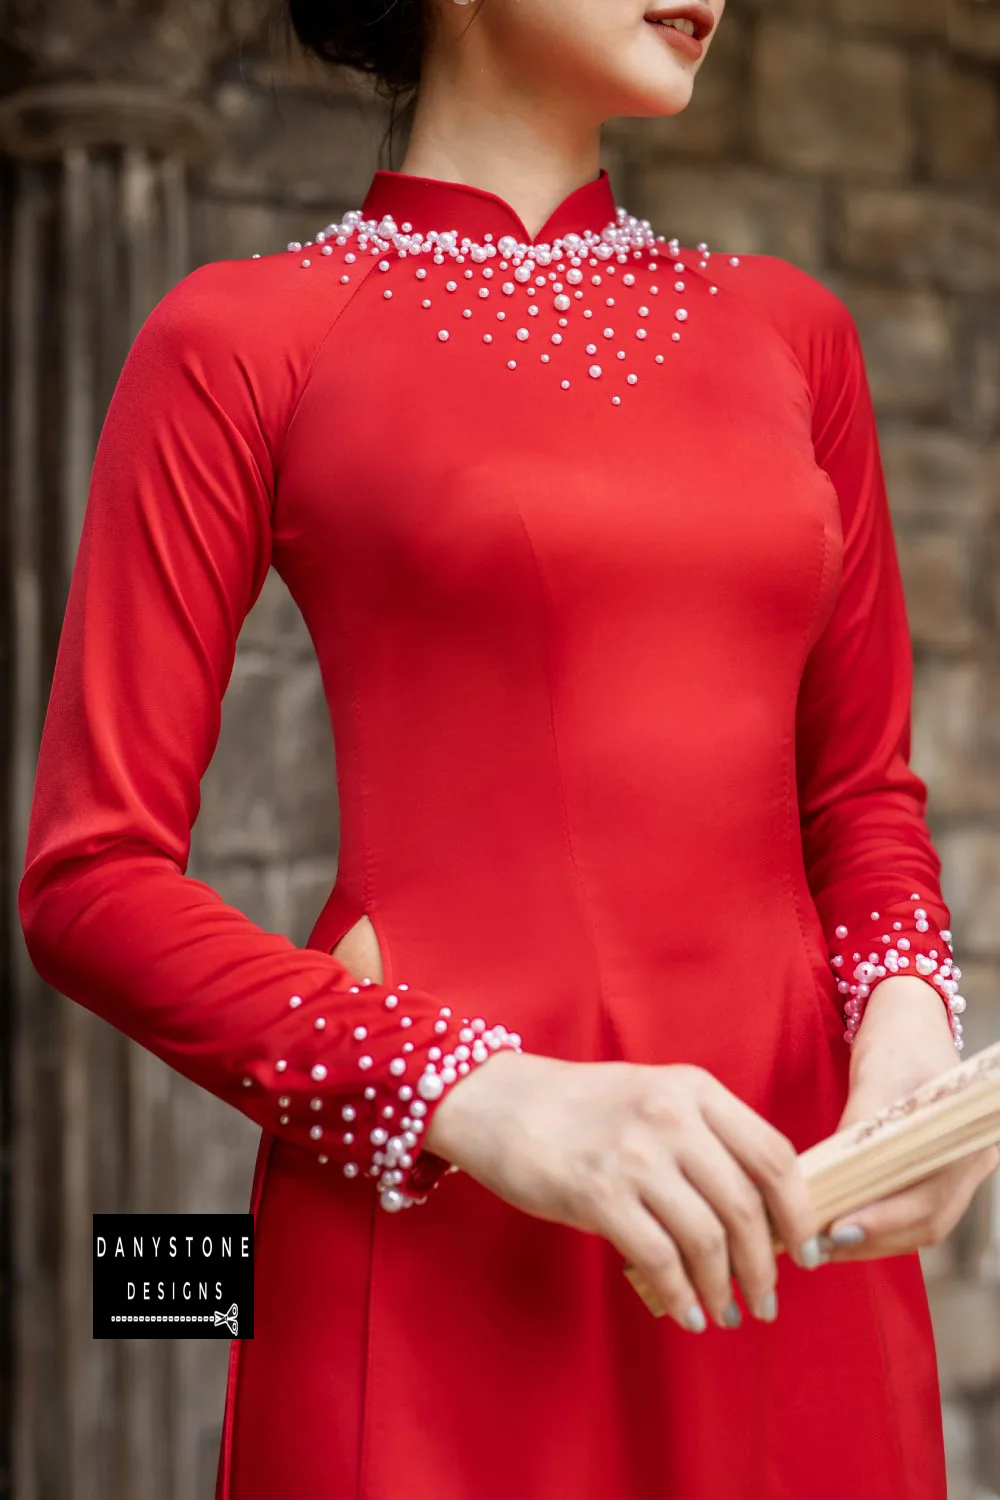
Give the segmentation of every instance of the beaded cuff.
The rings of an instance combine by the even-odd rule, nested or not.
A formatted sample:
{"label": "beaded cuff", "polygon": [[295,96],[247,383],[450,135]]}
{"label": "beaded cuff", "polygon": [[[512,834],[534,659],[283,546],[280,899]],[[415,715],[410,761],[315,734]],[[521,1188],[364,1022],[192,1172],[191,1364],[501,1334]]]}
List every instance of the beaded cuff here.
{"label": "beaded cuff", "polygon": [[[248,1111],[267,1128],[275,1128],[269,1113],[274,1108],[282,1137],[310,1149],[321,1166],[339,1160],[345,1177],[374,1177],[382,1207],[391,1213],[425,1200],[428,1192],[451,1167],[432,1153],[420,1152],[420,1140],[433,1112],[450,1087],[501,1048],[521,1051],[521,1037],[502,1026],[489,1027],[482,1018],[458,1019],[447,1005],[428,1015],[430,996],[413,992],[418,1020],[405,1012],[409,985],[379,986],[366,977],[348,991],[358,995],[371,987],[370,1001],[361,1012],[367,1024],[338,1025],[313,1012],[323,1004],[319,997],[306,1008],[312,1024],[298,1037],[290,1037],[286,1056],[246,1064],[242,1086],[273,1096],[275,1102]],[[353,1066],[366,1080],[355,1093],[344,1095],[344,1066],[347,1049],[354,1049]],[[317,1054],[316,1043],[322,1037],[327,1055],[336,1060],[328,1065]],[[300,994],[287,1001],[290,1014],[306,1005]]]}
{"label": "beaded cuff", "polygon": [[[918,894],[912,894],[908,900],[916,906],[912,912],[901,910],[897,917],[893,908],[887,913],[871,912],[870,922],[857,927],[853,951],[835,953],[829,960],[838,980],[838,990],[845,998],[845,1042],[852,1044],[859,1029],[869,997],[880,981],[893,974],[912,974],[935,986],[945,1003],[956,1049],[961,1051],[964,1045],[961,1017],[966,1008],[966,1001],[957,990],[962,971],[954,964],[950,930],[933,926]],[[843,943],[851,934],[847,926],[839,924],[835,930],[835,937]]]}

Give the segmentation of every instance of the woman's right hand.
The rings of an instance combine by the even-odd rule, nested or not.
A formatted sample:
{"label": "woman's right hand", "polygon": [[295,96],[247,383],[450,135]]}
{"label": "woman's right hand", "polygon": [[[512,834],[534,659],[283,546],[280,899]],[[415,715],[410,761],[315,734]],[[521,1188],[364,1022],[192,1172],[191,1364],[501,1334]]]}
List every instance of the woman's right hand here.
{"label": "woman's right hand", "polygon": [[736,1275],[752,1313],[770,1322],[776,1311],[776,1270],[772,1224],[798,1264],[810,1269],[823,1262],[817,1234],[821,1227],[791,1142],[703,1068],[685,1065],[647,1066],[616,1062],[577,1063],[501,1050],[451,1088],[432,1116],[423,1144],[526,1214],[603,1235],[639,1274],[682,1327],[697,1332],[706,1326],[699,1302],[722,1327],[738,1322],[730,1281]]}

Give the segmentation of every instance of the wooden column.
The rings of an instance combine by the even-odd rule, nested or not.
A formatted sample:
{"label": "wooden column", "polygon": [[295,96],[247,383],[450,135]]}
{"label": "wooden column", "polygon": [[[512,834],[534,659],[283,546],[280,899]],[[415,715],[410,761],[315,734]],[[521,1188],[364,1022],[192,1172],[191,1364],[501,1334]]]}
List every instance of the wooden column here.
{"label": "wooden column", "polygon": [[[185,173],[204,148],[208,130],[201,110],[138,85],[80,82],[33,86],[0,100],[0,149],[8,157],[8,204],[4,259],[10,356],[5,413],[10,579],[14,632],[13,711],[10,716],[9,889],[13,898],[20,877],[39,738],[68,584],[77,551],[95,445],[113,386],[137,328],[156,302],[189,268]],[[148,1053],[40,982],[15,934],[12,951],[12,1116],[10,1172],[14,1247],[13,1493],[22,1500],[155,1500],[173,1493],[173,1435],[168,1415],[170,1343],[151,1340],[93,1341],[91,1214],[103,1211],[143,1212],[175,1206],[168,1130],[162,1130],[166,1071]]]}

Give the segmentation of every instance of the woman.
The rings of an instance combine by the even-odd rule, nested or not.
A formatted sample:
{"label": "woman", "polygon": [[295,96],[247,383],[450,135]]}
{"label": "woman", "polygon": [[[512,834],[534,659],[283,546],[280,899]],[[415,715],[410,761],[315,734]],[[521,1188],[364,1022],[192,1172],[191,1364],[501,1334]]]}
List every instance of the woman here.
{"label": "woman", "polygon": [[[955,1062],[961,1001],[921,783],[908,766],[911,669],[907,624],[862,356],[844,304],[787,262],[681,246],[619,210],[597,152],[605,118],[680,112],[722,17],[723,1],[670,7],[641,0],[406,0],[384,12],[362,0],[293,0],[292,20],[308,46],[396,85],[421,79],[403,168],[375,173],[362,206],[304,246],[196,269],[154,310],[133,346],[102,432],[42,744],[20,909],[30,952],[43,977],[263,1126],[255,1176],[256,1337],[233,1341],[218,1500],[494,1500],[511,1495],[589,1500],[942,1500],[945,1490],[933,1343],[917,1250],[948,1233],[997,1159],[994,1149],[833,1227],[816,1221],[795,1153]],[[304,950],[259,928],[183,871],[240,627],[272,564],[289,586],[316,644],[336,742],[343,838],[336,884]],[[621,1272],[630,1262],[670,1315],[654,1319]],[[771,1223],[785,1242],[779,1315]]]}

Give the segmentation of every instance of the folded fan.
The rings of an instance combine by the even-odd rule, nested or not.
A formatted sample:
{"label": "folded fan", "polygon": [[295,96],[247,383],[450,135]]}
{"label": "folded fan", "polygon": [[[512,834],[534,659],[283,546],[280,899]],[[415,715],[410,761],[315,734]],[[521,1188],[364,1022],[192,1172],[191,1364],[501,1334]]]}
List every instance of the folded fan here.
{"label": "folded fan", "polygon": [[[1000,1046],[1000,1042],[978,1053],[865,1120],[859,1121],[799,1154],[799,1161],[823,1226],[913,1184],[956,1161],[1000,1141]],[[626,1266],[625,1275],[653,1313],[662,1312],[655,1293],[632,1267]],[[776,1251],[785,1248],[775,1239]]]}

